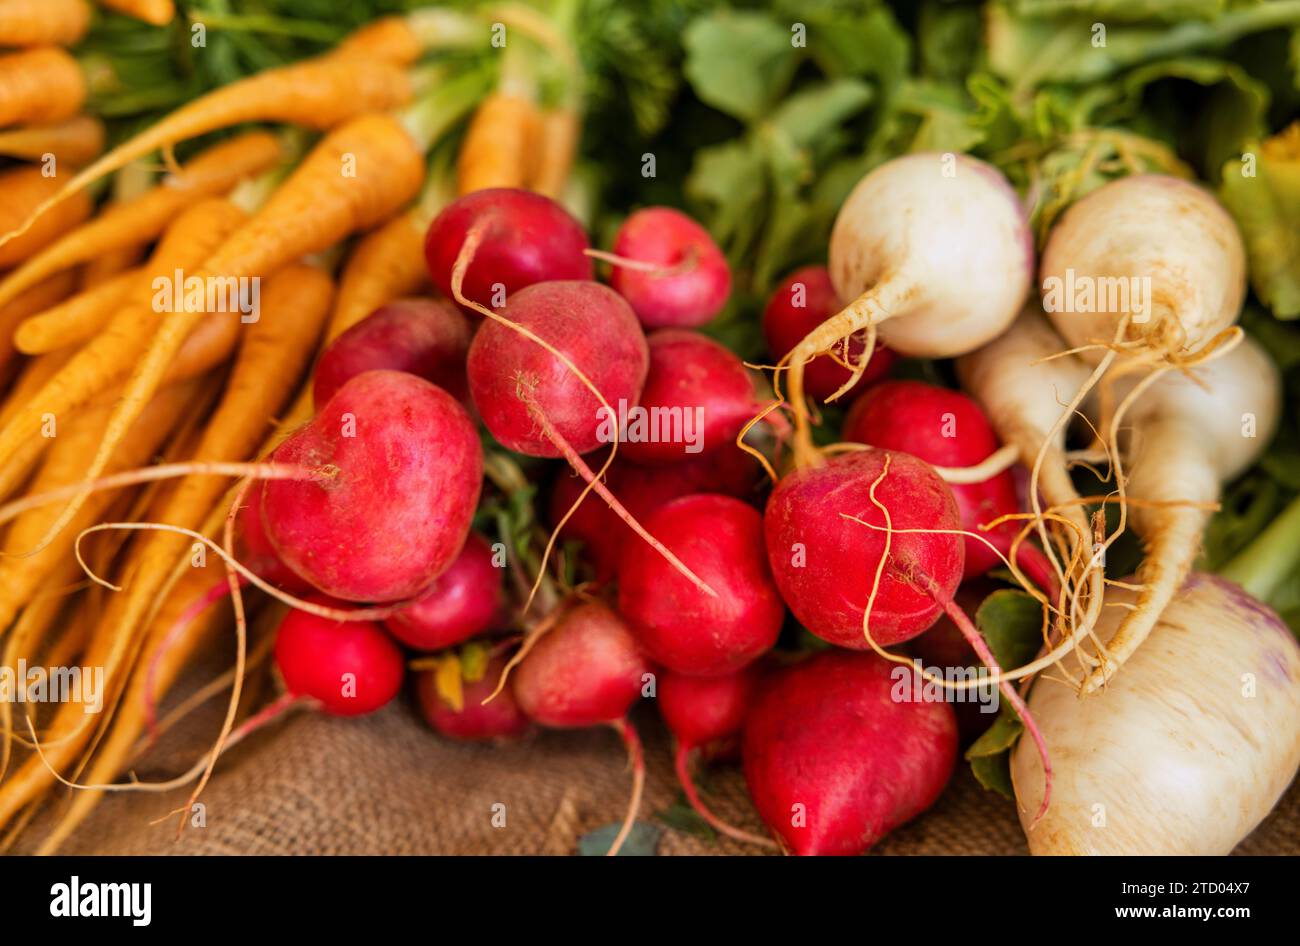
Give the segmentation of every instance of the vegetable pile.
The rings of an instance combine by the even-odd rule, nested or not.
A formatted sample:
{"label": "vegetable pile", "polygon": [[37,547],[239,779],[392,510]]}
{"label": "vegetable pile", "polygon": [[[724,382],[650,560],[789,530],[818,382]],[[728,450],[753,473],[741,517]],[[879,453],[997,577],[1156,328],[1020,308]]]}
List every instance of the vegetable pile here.
{"label": "vegetable pile", "polygon": [[[312,18],[287,0],[245,17],[216,2],[106,2],[141,23],[71,0],[0,0],[0,301],[0,850],[45,812],[40,851],[58,850],[109,791],[187,791],[178,831],[229,748],[296,711],[362,717],[402,698],[443,739],[498,744],[554,728],[613,730],[630,758],[631,790],[605,853],[623,850],[641,812],[650,703],[675,741],[675,772],[693,820],[759,850],[857,855],[934,804],[960,765],[1016,807],[1032,853],[1228,853],[1269,813],[1300,769],[1300,338],[1300,73],[1277,58],[1300,49],[1300,3],[1185,3],[1175,25],[1162,5],[1069,2],[739,4],[660,0],[637,12],[607,0],[406,8],[348,2]],[[227,706],[210,751],[167,782],[139,782],[132,765],[165,731],[216,698]],[[698,765],[737,762],[755,807],[755,825],[728,824],[698,784]],[[233,642],[225,673],[196,685],[196,669]],[[48,697],[68,667],[101,684]]]}

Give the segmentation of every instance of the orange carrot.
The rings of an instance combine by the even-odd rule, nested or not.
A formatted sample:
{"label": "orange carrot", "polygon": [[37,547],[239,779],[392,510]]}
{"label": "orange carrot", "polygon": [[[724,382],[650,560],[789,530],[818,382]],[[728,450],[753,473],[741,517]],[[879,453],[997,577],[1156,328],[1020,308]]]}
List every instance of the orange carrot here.
{"label": "orange carrot", "polygon": [[75,282],[74,275],[69,272],[57,274],[34,286],[0,308],[0,368],[7,363],[14,350],[16,327],[34,313],[39,313],[56,305],[70,293]]}
{"label": "orange carrot", "polygon": [[[0,173],[0,233],[20,224],[40,205],[59,190],[64,178],[44,175],[39,166],[24,166]],[[0,268],[12,266],[24,260],[88,218],[92,210],[92,202],[85,193],[78,193],[41,218],[21,236],[0,247]]]}
{"label": "orange carrot", "polygon": [[[102,122],[90,116],[80,115],[61,123],[50,125],[39,125],[0,131],[0,155],[32,161],[42,160],[46,154],[53,154],[56,161],[75,166],[81,165],[94,158],[103,150],[105,134]],[[0,0],[0,9],[4,3]]]}
{"label": "orange carrot", "polygon": [[[13,332],[13,344],[19,351],[29,355],[41,354],[89,340],[107,323],[131,286],[139,281],[142,270],[134,269],[120,274],[93,288],[81,292],[54,305],[46,307],[25,318]],[[72,280],[71,271],[64,271],[51,279]]]}
{"label": "orange carrot", "polygon": [[529,183],[530,188],[552,199],[559,199],[565,190],[576,153],[580,134],[581,120],[576,108],[555,108],[543,113],[540,123],[539,143]]}
{"label": "orange carrot", "polygon": [[458,164],[458,189],[460,194],[491,187],[523,187],[527,182],[530,150],[538,131],[538,116],[536,107],[530,99],[509,92],[499,91],[488,96],[475,112],[462,144]]}
{"label": "orange carrot", "polygon": [[417,293],[428,285],[429,277],[424,255],[424,227],[420,222],[422,215],[417,209],[397,216],[358,241],[341,274],[337,299],[327,333],[328,342],[384,304],[398,298]]}
{"label": "orange carrot", "polygon": [[173,278],[175,270],[189,271],[199,266],[220,242],[245,219],[244,214],[223,198],[208,198],[181,215],[163,237],[136,284],[130,288],[120,309],[103,331],[70,359],[66,365],[0,427],[0,468],[20,445],[38,433],[45,413],[60,419],[125,377],[149,343],[150,332],[160,332],[182,315],[153,313],[154,277]]}
{"label": "orange carrot", "polygon": [[424,44],[407,19],[395,15],[378,19],[361,27],[345,38],[336,46],[330,55],[341,57],[353,56],[360,58],[377,59],[397,65],[412,65],[422,56]]}
{"label": "orange carrot", "polygon": [[161,184],[137,198],[110,206],[95,219],[30,258],[0,282],[0,305],[51,274],[123,247],[142,245],[152,241],[185,209],[202,198],[227,191],[239,181],[272,166],[284,157],[284,148],[275,137],[264,132],[250,132],[215,145],[184,165],[181,174],[165,179]]}
{"label": "orange carrot", "polygon": [[85,0],[0,0],[0,47],[71,46],[81,39],[89,26],[91,11]]}
{"label": "orange carrot", "polygon": [[108,251],[83,265],[80,269],[78,287],[83,291],[92,290],[100,286],[127,271],[136,267],[144,256],[148,248],[146,244],[135,244]]}
{"label": "orange carrot", "polygon": [[19,124],[49,124],[70,119],[80,111],[87,95],[87,84],[79,62],[59,47],[41,47],[0,56],[0,126]]}
{"label": "orange carrot", "polygon": [[171,22],[175,15],[175,9],[172,0],[96,0],[100,5],[111,10],[155,26],[163,26]]}

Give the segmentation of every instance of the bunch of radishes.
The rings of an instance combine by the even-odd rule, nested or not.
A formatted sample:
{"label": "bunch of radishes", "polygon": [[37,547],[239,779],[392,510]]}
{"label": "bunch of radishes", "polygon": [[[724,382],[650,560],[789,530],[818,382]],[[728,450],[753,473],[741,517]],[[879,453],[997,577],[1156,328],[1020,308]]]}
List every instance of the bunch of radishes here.
{"label": "bunch of radishes", "polygon": [[[1224,584],[1198,578],[1178,609],[1201,609],[1176,621],[1160,615],[1189,570],[1209,502],[1267,439],[1277,382],[1260,353],[1228,334],[1241,300],[1240,247],[1214,228],[1232,224],[1202,190],[1153,177],[1107,185],[1067,214],[1048,246],[1043,267],[1100,275],[1154,274],[1159,285],[1148,324],[1127,313],[1052,316],[1075,353],[1025,303],[1035,267],[1033,244],[1017,197],[997,170],[966,157],[913,155],[886,163],[863,179],[841,211],[829,246],[829,267],[797,270],[776,291],[764,315],[776,396],[729,349],[698,332],[729,300],[729,265],[705,231],[678,211],[653,207],[630,216],[607,254],[592,250],[580,225],[552,200],[518,190],[483,190],[454,201],[432,223],[425,243],[431,278],[447,299],[390,304],[336,339],[316,367],[317,416],[270,457],[315,475],[261,483],[244,513],[244,555],[265,578],[312,599],[283,622],[275,656],[288,687],[340,715],[371,711],[400,690],[406,649],[436,656],[415,687],[428,723],[452,739],[501,739],[542,727],[615,726],[642,764],[628,712],[652,696],[679,742],[678,771],[689,800],[719,830],[762,842],[712,816],[690,782],[689,753],[723,754],[738,745],[755,807],[781,848],[798,853],[859,853],[937,799],[954,767],[959,739],[951,704],[929,697],[910,655],[892,652],[948,617],[962,638],[961,663],[981,661],[1027,728],[1013,767],[1033,850],[1214,850],[1232,846],[1271,806],[1300,761],[1300,650],[1266,610]],[[581,542],[580,582],[555,564],[554,537],[528,554],[470,531],[485,470],[475,415],[491,437],[487,467],[494,494],[507,491],[494,469],[552,459],[549,516],[559,536]],[[1070,484],[1065,437],[1074,407],[1093,412],[1102,450],[1150,551],[1135,583],[1109,584],[1100,568],[1110,536],[1098,531]],[[1044,605],[1044,655],[1025,667],[1000,669],[956,597],[962,581],[1002,566]],[[970,396],[925,382],[880,380],[894,357],[955,358]],[[854,400],[835,447],[815,447],[808,397]],[[1265,431],[1251,444],[1223,443],[1241,411],[1256,411]],[[1031,678],[1048,667],[1083,689],[1114,676],[1108,688],[1080,703],[1054,680]],[[1135,586],[1138,597],[1108,653],[1103,632]],[[802,656],[788,615],[831,647]],[[1187,771],[1206,772],[1207,787],[1170,797]],[[1249,674],[1257,685],[1248,703],[1222,688]],[[1179,212],[1179,238],[1142,240]],[[610,286],[595,281],[593,258],[611,264]],[[507,597],[500,565],[520,570]],[[1093,805],[1111,806],[1095,836]],[[471,660],[464,643],[490,638]],[[1178,773],[1145,772],[1155,759]],[[346,601],[372,606],[349,618]]]}

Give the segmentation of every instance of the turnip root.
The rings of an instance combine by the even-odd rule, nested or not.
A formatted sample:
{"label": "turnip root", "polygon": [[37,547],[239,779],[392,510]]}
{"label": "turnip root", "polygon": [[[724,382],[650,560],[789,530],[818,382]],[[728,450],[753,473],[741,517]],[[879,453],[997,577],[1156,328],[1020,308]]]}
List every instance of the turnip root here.
{"label": "turnip root", "polygon": [[804,364],[858,332],[868,330],[864,354],[870,356],[877,326],[884,343],[903,356],[940,358],[957,356],[978,348],[1002,333],[1015,318],[1028,292],[1033,266],[1033,241],[1022,206],[1007,181],[991,166],[965,156],[918,153],[890,160],[863,177],[840,210],[831,235],[829,268],[837,295],[852,302],[807,335],[789,354],[789,398],[795,413],[795,461],[801,466],[815,462],[803,393]]}
{"label": "turnip root", "polygon": [[798,855],[851,855],[863,853],[891,830],[921,813],[937,799],[953,770],[957,746],[957,726],[949,703],[897,698],[900,685],[913,695],[923,689],[912,671],[871,654],[853,654],[831,649],[786,669],[761,685],[744,724],[742,750],[745,778],[759,815],[787,849]]}
{"label": "turnip root", "polygon": [[1258,458],[1276,430],[1280,411],[1281,385],[1278,368],[1259,345],[1246,336],[1234,349],[1191,370],[1189,374],[1165,373],[1136,394],[1134,406],[1125,414],[1131,431],[1126,450],[1126,494],[1132,501],[1127,512],[1137,533],[1143,537],[1145,557],[1136,575],[1141,588],[1133,611],[1127,614],[1102,654],[1103,660],[1085,682],[1085,692],[1095,690],[1111,678],[1146,638],[1186,577],[1199,553],[1202,534],[1220,494],[1221,485],[1243,472]]}
{"label": "turnip root", "polygon": [[[1131,655],[1123,670],[1102,693],[1080,701],[1072,688],[1045,677],[1036,682],[1027,701],[1052,750],[1056,766],[1052,804],[1042,821],[1027,833],[1031,854],[1225,855],[1266,816],[1300,767],[1300,646],[1276,614],[1225,579],[1193,573],[1166,608],[1144,646]],[[1022,822],[1026,826],[1042,795],[1042,774],[1036,753],[1023,739],[1013,752],[1011,769]],[[1106,608],[1097,630],[1103,642],[1115,633],[1125,608]],[[1135,594],[1118,588],[1110,599],[1120,605],[1132,604]]]}

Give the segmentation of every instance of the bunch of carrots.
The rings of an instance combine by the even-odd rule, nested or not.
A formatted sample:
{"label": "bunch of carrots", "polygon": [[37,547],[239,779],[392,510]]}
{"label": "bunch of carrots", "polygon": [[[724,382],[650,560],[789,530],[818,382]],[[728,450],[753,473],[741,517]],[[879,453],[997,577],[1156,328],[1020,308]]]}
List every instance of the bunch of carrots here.
{"label": "bunch of carrots", "polygon": [[[313,414],[309,373],[322,347],[390,300],[430,291],[422,243],[429,220],[456,194],[491,187],[527,188],[559,198],[564,192],[579,130],[580,84],[575,60],[540,16],[507,6],[486,16],[427,10],[370,23],[321,56],[265,71],[196,99],[105,152],[103,124],[83,112],[88,82],[81,65],[61,47],[78,41],[92,16],[84,0],[1,0],[0,54],[0,153],[16,161],[0,175],[0,570],[0,640],[4,665],[103,667],[103,711],[91,714],[75,699],[44,713],[0,700],[0,849],[9,846],[62,782],[109,786],[138,758],[156,707],[225,625],[219,608],[194,613],[195,602],[224,582],[221,562],[204,558],[237,508],[233,479],[261,470],[258,461]],[[247,323],[235,312],[157,312],[158,285],[179,272],[205,280],[252,278],[261,281],[259,317]],[[267,657],[270,638],[254,636],[255,650],[232,670],[186,700],[169,719],[232,687],[231,718],[255,702],[255,692],[238,697],[245,669]],[[80,790],[44,840],[42,851],[55,851],[103,794]],[[561,100],[544,109],[528,69],[546,59],[570,77]],[[108,5],[157,24],[172,18],[172,3],[116,1]],[[254,630],[275,627],[286,610],[265,598],[253,616]],[[205,146],[180,163],[172,150],[196,138]],[[510,31],[509,56],[490,42],[502,23]],[[102,528],[118,522],[165,524],[155,529]]]}

